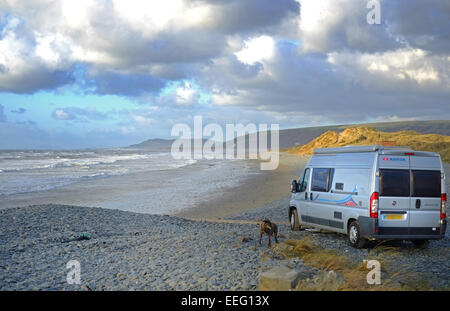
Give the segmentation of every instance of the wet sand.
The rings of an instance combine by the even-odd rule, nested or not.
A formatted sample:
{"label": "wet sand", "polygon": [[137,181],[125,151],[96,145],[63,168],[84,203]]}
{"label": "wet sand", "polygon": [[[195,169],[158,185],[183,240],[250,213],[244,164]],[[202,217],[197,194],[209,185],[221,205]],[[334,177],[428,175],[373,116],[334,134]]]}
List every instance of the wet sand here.
{"label": "wet sand", "polygon": [[[280,156],[280,163],[277,169],[272,171],[261,171],[244,182],[223,193],[199,204],[192,208],[183,210],[175,214],[176,216],[192,219],[213,220],[230,216],[265,205],[278,200],[290,194],[290,184],[293,179],[298,179],[298,176],[306,164],[308,157],[302,157],[281,153]],[[284,210],[279,212],[284,213]]]}

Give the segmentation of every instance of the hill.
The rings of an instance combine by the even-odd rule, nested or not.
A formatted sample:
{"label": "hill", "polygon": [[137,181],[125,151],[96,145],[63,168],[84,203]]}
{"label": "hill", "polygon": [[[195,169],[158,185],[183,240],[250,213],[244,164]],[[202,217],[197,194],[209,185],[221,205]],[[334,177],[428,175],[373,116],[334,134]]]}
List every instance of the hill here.
{"label": "hill", "polygon": [[[325,126],[301,128],[279,130],[279,145],[280,149],[285,149],[293,146],[306,144],[326,132],[329,131],[341,132],[350,127],[370,127],[383,132],[394,132],[399,131],[412,130],[422,134],[428,134],[432,133],[450,136],[450,120],[437,120],[433,121],[412,121],[390,122],[342,125]],[[150,139],[141,143],[130,146],[128,148],[133,148],[144,149],[154,151],[166,152],[170,151],[174,139]],[[270,137],[269,135],[268,146],[270,149]],[[246,135],[246,141],[248,141],[248,135]]]}
{"label": "hill", "polygon": [[128,146],[127,148],[146,149],[148,149],[154,151],[160,151],[164,152],[166,151],[170,151],[171,147],[172,144],[174,140],[158,139],[150,139],[145,141],[138,144]]}
{"label": "hill", "polygon": [[415,131],[382,132],[370,127],[350,127],[341,132],[328,131],[308,143],[301,146],[295,146],[286,151],[296,154],[312,154],[315,148],[339,147],[351,145],[365,145],[384,144],[400,146],[407,146],[413,149],[417,150],[437,152],[441,154],[443,160],[450,163],[450,136],[435,134],[421,134]]}
{"label": "hill", "polygon": [[450,136],[450,120],[434,120],[432,121],[412,121],[390,122],[355,124],[340,125],[316,127],[299,128],[280,130],[280,148],[282,149],[289,148],[293,146],[306,144],[317,137],[326,132],[329,131],[341,132],[350,127],[370,127],[377,130],[385,132],[410,131],[415,131],[422,134],[438,134]]}

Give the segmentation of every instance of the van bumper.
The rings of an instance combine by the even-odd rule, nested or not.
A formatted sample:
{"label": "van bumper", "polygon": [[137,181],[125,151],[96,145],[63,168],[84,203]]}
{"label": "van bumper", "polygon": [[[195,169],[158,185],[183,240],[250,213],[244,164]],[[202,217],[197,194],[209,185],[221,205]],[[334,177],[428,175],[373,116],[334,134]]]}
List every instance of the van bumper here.
{"label": "van bumper", "polygon": [[358,220],[360,227],[360,233],[362,237],[372,239],[389,239],[406,240],[425,239],[429,240],[436,239],[442,239],[445,235],[446,230],[447,226],[447,219],[442,219],[439,227],[432,228],[426,227],[378,227],[378,219],[363,216],[359,216]]}

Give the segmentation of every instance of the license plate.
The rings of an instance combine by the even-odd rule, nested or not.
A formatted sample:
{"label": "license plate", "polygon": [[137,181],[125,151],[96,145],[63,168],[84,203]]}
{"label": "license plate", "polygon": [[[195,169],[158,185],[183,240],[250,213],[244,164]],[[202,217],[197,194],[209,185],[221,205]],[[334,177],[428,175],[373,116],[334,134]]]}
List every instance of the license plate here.
{"label": "license plate", "polygon": [[403,220],[404,218],[404,214],[384,214],[384,219],[389,220]]}

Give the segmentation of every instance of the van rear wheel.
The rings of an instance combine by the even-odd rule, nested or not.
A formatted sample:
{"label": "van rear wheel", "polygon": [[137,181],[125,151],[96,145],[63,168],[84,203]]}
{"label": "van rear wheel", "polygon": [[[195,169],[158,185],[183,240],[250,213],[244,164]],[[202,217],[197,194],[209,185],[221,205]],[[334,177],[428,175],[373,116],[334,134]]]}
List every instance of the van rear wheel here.
{"label": "van rear wheel", "polygon": [[414,245],[416,248],[425,249],[429,246],[430,241],[428,240],[414,240],[412,241]]}
{"label": "van rear wheel", "polygon": [[294,207],[291,212],[290,218],[290,222],[291,230],[296,231],[300,230],[300,226],[298,217],[298,213],[296,209]]}
{"label": "van rear wheel", "polygon": [[354,221],[352,222],[351,222],[348,228],[348,240],[350,245],[355,248],[362,248],[366,245],[367,241],[368,240],[360,236],[360,227],[358,221]]}

